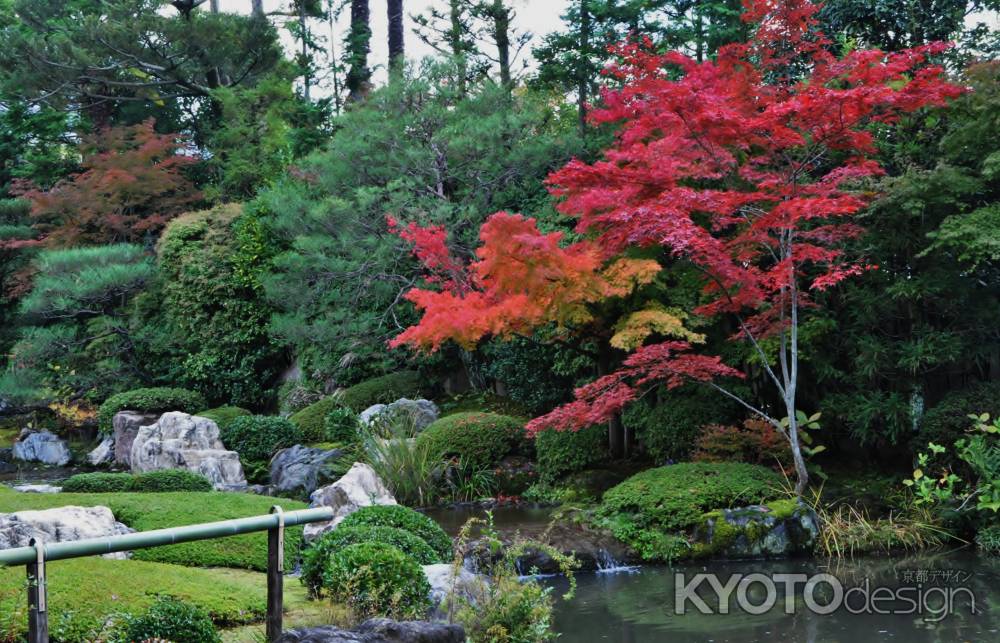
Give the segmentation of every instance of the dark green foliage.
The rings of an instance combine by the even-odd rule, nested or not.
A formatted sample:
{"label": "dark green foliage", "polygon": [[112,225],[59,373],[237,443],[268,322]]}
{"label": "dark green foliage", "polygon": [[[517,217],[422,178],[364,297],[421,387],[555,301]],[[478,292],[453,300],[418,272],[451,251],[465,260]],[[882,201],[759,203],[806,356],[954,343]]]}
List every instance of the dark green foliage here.
{"label": "dark green foliage", "polygon": [[335,397],[327,397],[306,407],[290,416],[289,420],[299,428],[304,441],[311,443],[325,442],[325,424],[326,416],[332,411],[340,407],[339,399]]}
{"label": "dark green foliage", "polygon": [[524,446],[525,442],[524,423],[523,419],[491,413],[467,412],[450,415],[439,419],[424,430],[417,438],[418,444],[425,445],[434,453],[446,458],[456,457],[469,466],[481,468],[487,468],[496,464],[506,455]]}
{"label": "dark green foliage", "polygon": [[202,475],[190,471],[177,469],[149,472],[136,475],[128,473],[83,473],[72,476],[61,483],[64,493],[112,493],[117,492],[156,493],[188,491],[193,492],[207,492],[212,490],[212,483]]}
{"label": "dark green foliage", "polygon": [[691,452],[703,426],[710,424],[724,424],[734,421],[738,415],[739,409],[736,404],[727,400],[711,389],[692,385],[671,391],[661,390],[657,394],[628,406],[623,416],[623,423],[632,429],[645,452],[657,463],[686,459]]}
{"label": "dark green foliage", "polygon": [[386,544],[395,547],[421,565],[427,565],[445,562],[422,538],[408,531],[394,527],[378,526],[340,527],[324,534],[303,552],[301,581],[308,589],[311,596],[320,596],[323,582],[323,574],[331,555],[348,546],[367,542]]}
{"label": "dark green foliage", "polygon": [[357,413],[350,409],[342,407],[337,407],[328,412],[324,420],[324,436],[326,443],[353,444],[359,442],[359,421]]}
{"label": "dark green foliage", "polygon": [[164,640],[173,643],[221,643],[221,638],[217,632],[209,615],[200,608],[172,597],[160,597],[145,613],[137,617],[130,617],[126,619],[123,629],[123,640],[130,641]]}
{"label": "dark green foliage", "polygon": [[227,403],[254,408],[264,407],[269,399],[271,385],[282,365],[281,356],[266,332],[272,309],[262,299],[261,279],[268,269],[273,251],[269,237],[257,217],[243,214],[240,204],[230,204],[205,211],[189,213],[172,220],[166,228],[157,246],[159,277],[154,288],[139,299],[136,323],[143,329],[143,345],[160,379],[199,390],[213,403]]}
{"label": "dark green foliage", "polygon": [[607,438],[607,428],[603,426],[593,426],[577,431],[556,431],[549,428],[535,435],[535,442],[540,480],[544,483],[553,483],[564,475],[581,471],[592,467],[608,457]]}
{"label": "dark green foliage", "polygon": [[1000,556],[1000,525],[993,525],[982,528],[978,531],[975,538],[976,544],[979,550],[992,556]]}
{"label": "dark green foliage", "polygon": [[302,443],[302,433],[297,425],[286,419],[275,416],[243,416],[235,419],[221,431],[221,438],[226,447],[240,454],[241,459],[251,462],[267,462],[277,451]]}
{"label": "dark green foliage", "polygon": [[599,512],[604,525],[612,530],[615,536],[650,560],[669,560],[681,554],[682,539],[672,533],[694,527],[706,511],[759,503],[782,495],[782,479],[773,471],[764,467],[740,463],[682,463],[643,471],[605,492]]}
{"label": "dark green foliage", "polygon": [[228,426],[235,418],[253,415],[250,411],[237,406],[224,406],[198,412],[196,415],[210,419],[213,421],[222,429]]}
{"label": "dark green foliage", "polygon": [[414,371],[402,371],[369,379],[349,387],[336,394],[337,401],[345,407],[359,413],[376,404],[387,404],[402,398],[416,398],[421,396],[421,375]]}
{"label": "dark green foliage", "polygon": [[120,393],[109,398],[102,403],[98,411],[98,423],[101,431],[108,432],[112,429],[112,421],[115,414],[124,410],[129,410],[141,412],[158,413],[173,411],[180,411],[192,414],[205,407],[205,400],[199,393],[185,389],[164,387],[153,387],[136,389]]}
{"label": "dark green foliage", "polygon": [[382,543],[363,543],[351,545],[335,552],[329,558],[323,574],[323,588],[333,601],[348,605],[359,620],[377,615],[400,620],[424,619],[430,607],[430,586],[419,564],[395,547]]}
{"label": "dark green foliage", "polygon": [[510,340],[489,342],[480,352],[485,362],[484,374],[502,384],[507,394],[512,400],[526,409],[533,416],[543,414],[558,405],[572,399],[572,392],[577,383],[576,375],[592,366],[591,361],[566,348],[545,343],[544,338],[537,335],[532,338],[514,338]]}
{"label": "dark green foliage", "polygon": [[148,472],[136,475],[132,485],[131,491],[136,492],[158,493],[175,492],[207,492],[213,489],[212,483],[203,475],[190,471],[178,469]]}
{"label": "dark green foliage", "polygon": [[377,505],[362,508],[347,516],[339,525],[337,529],[367,526],[382,526],[398,528],[416,535],[426,542],[442,560],[449,560],[452,555],[452,541],[439,525],[430,518],[412,509],[399,505]]}
{"label": "dark green foliage", "polygon": [[986,413],[994,417],[1000,415],[1000,382],[990,382],[977,384],[965,389],[954,391],[945,396],[939,403],[925,413],[919,424],[918,431],[911,443],[916,450],[926,449],[926,445],[931,442],[950,448],[956,440],[962,438],[964,434],[975,426],[975,422],[968,415]]}

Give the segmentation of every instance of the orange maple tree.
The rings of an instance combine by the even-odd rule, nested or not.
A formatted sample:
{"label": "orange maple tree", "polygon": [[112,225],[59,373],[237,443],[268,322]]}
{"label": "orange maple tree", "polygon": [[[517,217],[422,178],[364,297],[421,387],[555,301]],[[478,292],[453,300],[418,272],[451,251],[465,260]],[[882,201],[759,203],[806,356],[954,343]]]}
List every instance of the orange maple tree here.
{"label": "orange maple tree", "polygon": [[[782,401],[779,414],[734,394],[716,382],[720,376],[742,376],[715,356],[698,354],[684,330],[658,317],[654,308],[631,320],[631,333],[618,341],[631,352],[618,370],[576,390],[574,401],[530,422],[529,432],[549,428],[572,430],[607,420],[651,386],[702,382],[733,398],[780,432],[791,446],[800,494],[809,480],[800,443],[796,399],[799,382],[799,328],[801,316],[818,303],[809,295],[876,266],[844,254],[845,243],[863,231],[852,219],[876,196],[870,180],[883,172],[876,159],[875,128],[892,126],[902,115],[929,106],[940,106],[961,93],[930,60],[948,47],[942,42],[894,53],[858,49],[838,58],[816,24],[817,6],[805,0],[745,0],[744,20],[756,26],[752,40],[720,48],[717,59],[700,63],[679,53],[653,54],[646,43],[626,43],[616,49],[621,61],[608,70],[623,86],[603,94],[603,107],[592,112],[595,122],[621,124],[614,144],[597,163],[572,162],[549,178],[561,212],[577,220],[576,229],[586,240],[564,246],[559,235],[540,233],[531,219],[504,213],[493,215],[482,228],[478,260],[463,270],[441,258],[444,231],[407,230],[418,252],[453,273],[437,282],[438,290],[414,289],[408,297],[424,315],[393,342],[433,351],[449,338],[470,346],[485,336],[525,333],[542,323],[573,321],[583,303],[620,295],[654,278],[659,266],[627,257],[635,249],[658,249],[697,268],[703,276],[705,303],[693,312],[702,316],[733,315],[740,330],[733,340],[749,342]],[[775,339],[777,358],[760,347],[764,338]]]}

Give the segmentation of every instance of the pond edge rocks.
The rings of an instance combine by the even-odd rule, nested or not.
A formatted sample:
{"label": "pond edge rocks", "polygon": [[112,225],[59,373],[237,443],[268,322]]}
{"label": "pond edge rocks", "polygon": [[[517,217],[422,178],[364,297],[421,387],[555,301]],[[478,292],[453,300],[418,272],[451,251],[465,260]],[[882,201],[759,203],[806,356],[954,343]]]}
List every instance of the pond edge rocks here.
{"label": "pond edge rocks", "polygon": [[774,558],[808,554],[812,551],[820,530],[819,520],[813,509],[799,500],[790,499],[771,502],[766,504],[719,510],[704,514],[701,522],[694,531],[694,543],[692,551],[695,557],[705,557],[739,559]]}
{"label": "pond edge rocks", "polygon": [[465,631],[460,625],[419,621],[397,621],[381,618],[367,620],[354,630],[345,630],[335,626],[329,626],[295,629],[284,632],[277,643],[353,643],[357,642],[370,643],[464,643],[466,639]]}
{"label": "pond edge rocks", "polygon": [[48,465],[63,466],[69,463],[72,458],[71,453],[65,441],[49,431],[24,432],[14,444],[12,454],[14,459],[29,462],[37,462]]}

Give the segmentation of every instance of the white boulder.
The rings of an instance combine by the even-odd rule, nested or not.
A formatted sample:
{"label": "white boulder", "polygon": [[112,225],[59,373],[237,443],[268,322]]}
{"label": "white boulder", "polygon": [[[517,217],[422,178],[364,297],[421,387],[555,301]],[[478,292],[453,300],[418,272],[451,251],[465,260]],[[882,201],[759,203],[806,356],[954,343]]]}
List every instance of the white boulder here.
{"label": "white boulder", "polygon": [[230,489],[246,487],[246,481],[237,452],[226,450],[219,437],[220,433],[217,424],[210,419],[179,412],[164,413],[155,423],[140,428],[131,447],[131,468],[134,473],[171,469],[186,469],[203,475],[211,481],[216,489]]}
{"label": "white boulder", "polygon": [[62,491],[62,487],[48,484],[24,484],[24,485],[13,486],[14,491],[25,493],[35,493],[46,494],[59,493]]}
{"label": "white boulder", "polygon": [[115,455],[114,448],[114,438],[110,436],[104,438],[100,444],[87,455],[88,462],[93,466],[97,466],[109,463],[113,460]]}
{"label": "white boulder", "polygon": [[43,463],[49,465],[63,466],[69,463],[71,456],[70,450],[64,441],[54,434],[47,431],[31,432],[24,436],[13,445],[13,457],[18,460]]}
{"label": "white boulder", "polygon": [[[133,530],[116,521],[110,509],[103,506],[87,507],[68,506],[45,510],[29,510],[0,515],[0,550],[18,547],[28,546],[32,539],[46,543],[64,542],[129,534]],[[113,558],[127,558],[125,553],[106,555]]]}
{"label": "white boulder", "polygon": [[398,504],[392,494],[375,472],[369,465],[362,463],[354,463],[350,470],[334,484],[318,489],[310,495],[312,507],[331,507],[334,511],[334,517],[331,521],[323,523],[314,523],[306,525],[304,535],[306,540],[311,540],[334,528],[350,514],[363,507],[375,505],[394,505]]}
{"label": "white boulder", "polygon": [[431,588],[430,594],[432,605],[431,620],[447,620],[450,612],[459,607],[459,603],[467,603],[475,605],[488,589],[489,583],[485,576],[474,573],[461,566],[456,575],[454,564],[444,564],[426,565],[422,567],[424,573]]}

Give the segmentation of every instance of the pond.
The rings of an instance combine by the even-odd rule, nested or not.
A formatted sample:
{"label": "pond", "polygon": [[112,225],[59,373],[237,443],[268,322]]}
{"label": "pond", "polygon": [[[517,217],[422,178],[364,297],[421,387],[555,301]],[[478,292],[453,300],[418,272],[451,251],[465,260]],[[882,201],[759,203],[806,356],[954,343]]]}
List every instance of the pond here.
{"label": "pond", "polygon": [[[663,567],[644,567],[632,572],[579,574],[577,594],[571,602],[557,601],[555,623],[561,643],[608,641],[628,643],[663,642],[716,642],[789,641],[815,643],[838,642],[898,641],[907,642],[1000,641],[1000,560],[981,557],[966,551],[895,558],[834,561],[804,560],[737,562],[718,561]],[[731,593],[730,614],[717,614],[719,603],[706,578],[696,587],[711,614],[702,613],[688,600],[684,614],[675,614],[675,594],[677,573],[684,574],[681,586],[691,587],[697,573],[716,574],[723,585],[734,574],[830,574],[838,579],[845,593],[868,582],[869,596],[890,600],[866,600],[859,591],[849,592],[848,605],[825,615],[810,613],[803,596],[804,582],[796,583],[791,614],[786,613],[783,581],[778,578],[774,607],[757,616],[739,609],[736,590]],[[757,581],[748,585],[746,594],[751,606],[767,604],[767,586]],[[914,610],[907,597],[927,607],[923,615],[860,612],[866,604],[884,612]],[[816,584],[815,604],[826,605],[833,597],[832,584]],[[563,579],[550,579],[557,593],[566,590]],[[942,617],[940,613],[947,600],[953,612]],[[976,615],[970,614],[972,599],[974,595]]]}

